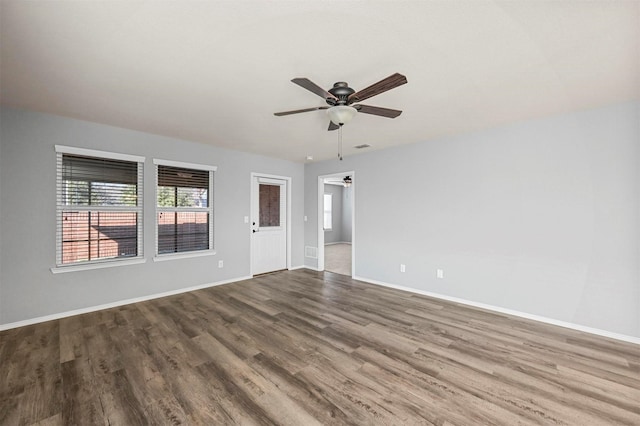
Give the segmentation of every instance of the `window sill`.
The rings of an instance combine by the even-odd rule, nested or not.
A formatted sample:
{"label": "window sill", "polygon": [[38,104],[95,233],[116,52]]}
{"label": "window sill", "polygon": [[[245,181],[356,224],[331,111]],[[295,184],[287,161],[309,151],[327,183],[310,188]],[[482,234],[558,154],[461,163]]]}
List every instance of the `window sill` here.
{"label": "window sill", "polygon": [[55,274],[79,271],[88,270],[98,269],[123,266],[137,264],[141,264],[146,262],[146,258],[137,258],[135,259],[101,262],[82,264],[65,266],[55,267],[50,268],[51,272]]}
{"label": "window sill", "polygon": [[167,254],[154,256],[153,260],[154,262],[174,260],[177,259],[191,258],[207,256],[211,256],[216,254],[216,250],[208,250],[204,251],[192,252],[185,253]]}

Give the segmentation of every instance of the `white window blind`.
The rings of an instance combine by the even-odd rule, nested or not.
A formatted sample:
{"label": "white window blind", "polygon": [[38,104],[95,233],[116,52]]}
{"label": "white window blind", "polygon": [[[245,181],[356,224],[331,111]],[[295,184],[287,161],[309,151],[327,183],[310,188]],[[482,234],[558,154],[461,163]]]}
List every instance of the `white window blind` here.
{"label": "white window blind", "polygon": [[332,194],[324,194],[324,222],[323,226],[325,230],[331,230],[332,228]]}
{"label": "white window blind", "polygon": [[62,266],[102,262],[143,257],[143,208],[142,204],[143,184],[143,158],[139,157],[66,147],[56,146],[57,156],[57,176],[56,183],[57,201],[56,266]]}
{"label": "white window blind", "polygon": [[156,159],[156,218],[157,222],[156,243],[156,255],[213,250],[213,177],[214,167],[171,162]]}

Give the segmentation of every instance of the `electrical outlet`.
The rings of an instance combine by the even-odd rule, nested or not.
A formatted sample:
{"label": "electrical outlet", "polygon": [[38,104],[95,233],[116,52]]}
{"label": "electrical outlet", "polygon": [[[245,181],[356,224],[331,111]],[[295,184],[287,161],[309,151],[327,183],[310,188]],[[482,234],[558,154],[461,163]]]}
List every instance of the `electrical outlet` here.
{"label": "electrical outlet", "polygon": [[249,223],[249,216],[244,216],[244,223],[247,224]]}
{"label": "electrical outlet", "polygon": [[218,263],[218,268],[223,268],[224,265],[223,260],[219,260]]}
{"label": "electrical outlet", "polygon": [[405,273],[406,271],[406,265],[404,264],[400,264],[400,271],[401,273]]}
{"label": "electrical outlet", "polygon": [[444,277],[444,273],[443,269],[437,269],[436,271],[436,275],[438,279],[443,279]]}

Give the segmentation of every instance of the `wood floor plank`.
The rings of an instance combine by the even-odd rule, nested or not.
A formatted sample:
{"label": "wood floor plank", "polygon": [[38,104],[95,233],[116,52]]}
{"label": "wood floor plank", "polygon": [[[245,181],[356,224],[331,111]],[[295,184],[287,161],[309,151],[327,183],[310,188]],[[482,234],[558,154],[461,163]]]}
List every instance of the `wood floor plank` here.
{"label": "wood floor plank", "polygon": [[89,359],[85,358],[78,358],[61,364],[62,388],[62,405],[60,414],[62,418],[63,424],[74,425],[93,424],[91,425],[108,424],[108,419],[105,415],[100,400],[100,394],[96,390],[95,379],[91,368]]}
{"label": "wood floor plank", "polygon": [[640,346],[477,308],[356,281],[344,276],[307,270],[296,270],[263,275],[249,280],[0,332],[0,425],[186,425],[241,424],[245,425],[384,424],[469,425],[474,424],[640,425]]}
{"label": "wood floor plank", "polygon": [[205,366],[213,372],[213,377],[220,377],[223,373],[227,375],[227,380],[222,381],[229,390],[233,390],[229,393],[243,404],[248,411],[256,413],[259,418],[274,424],[311,425],[320,424],[293,400],[270,381],[251,368],[231,351],[209,334],[197,337],[197,343],[203,347],[207,352],[211,353],[216,362],[209,363]]}
{"label": "wood floor plank", "polygon": [[251,359],[251,366],[259,372],[265,377],[269,377],[272,382],[303,407],[306,411],[323,424],[351,424],[352,420],[347,414],[332,403],[315,387],[300,379],[299,375],[295,375],[285,369],[275,360],[261,353]]}

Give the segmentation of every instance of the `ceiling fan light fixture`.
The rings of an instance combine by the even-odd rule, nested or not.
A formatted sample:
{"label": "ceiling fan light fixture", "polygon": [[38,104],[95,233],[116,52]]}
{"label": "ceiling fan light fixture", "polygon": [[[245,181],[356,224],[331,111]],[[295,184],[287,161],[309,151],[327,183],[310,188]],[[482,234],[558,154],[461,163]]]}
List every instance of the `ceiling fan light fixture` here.
{"label": "ceiling fan light fixture", "polygon": [[327,111],[327,113],[331,121],[337,125],[342,125],[348,123],[356,115],[357,111],[354,107],[342,105],[330,107]]}

